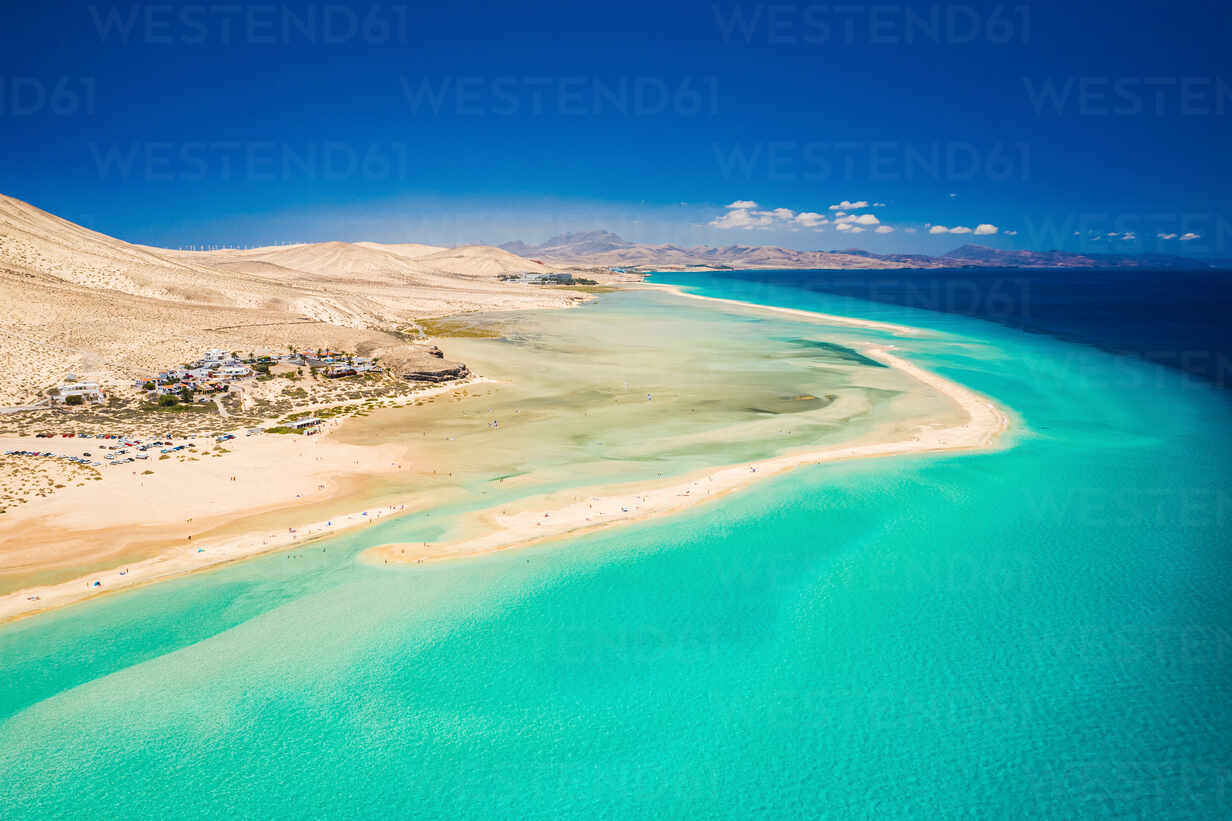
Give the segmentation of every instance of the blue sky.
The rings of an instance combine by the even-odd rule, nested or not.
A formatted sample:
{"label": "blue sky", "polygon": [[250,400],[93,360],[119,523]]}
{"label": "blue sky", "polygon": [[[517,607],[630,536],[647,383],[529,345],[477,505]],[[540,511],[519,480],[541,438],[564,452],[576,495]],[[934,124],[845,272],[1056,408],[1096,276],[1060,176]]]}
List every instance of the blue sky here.
{"label": "blue sky", "polygon": [[45,3],[11,11],[0,35],[0,191],[123,239],[171,246],[341,239],[453,243],[540,240],[562,231],[605,228],[640,241],[940,252],[973,239],[996,247],[1232,256],[1232,9],[1220,2],[948,3],[869,4],[706,2],[591,4],[260,3]]}

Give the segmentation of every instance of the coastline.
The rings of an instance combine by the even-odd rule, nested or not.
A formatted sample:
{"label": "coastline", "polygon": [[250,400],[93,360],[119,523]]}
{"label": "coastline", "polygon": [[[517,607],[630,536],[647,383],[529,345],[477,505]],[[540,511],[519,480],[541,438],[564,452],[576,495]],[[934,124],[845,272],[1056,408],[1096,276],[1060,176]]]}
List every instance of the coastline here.
{"label": "coastline", "polygon": [[754,310],[768,312],[808,321],[814,321],[892,333],[899,336],[918,337],[929,335],[929,331],[916,327],[811,311],[778,306],[764,305],[726,298],[707,296],[687,291],[677,285],[643,281],[642,286],[662,290],[683,297],[713,303],[731,305],[747,311]]}
{"label": "coastline", "polygon": [[[1008,426],[1008,418],[989,399],[890,353],[891,346],[869,347],[864,353],[947,396],[967,416],[964,423],[940,428],[921,425],[910,438],[806,450],[754,462],[726,466],[658,483],[623,487],[600,496],[580,496],[577,490],[539,498],[534,509],[498,512],[494,508],[476,517],[486,530],[478,537],[430,546],[390,544],[372,548],[360,555],[365,562],[403,563],[461,557],[507,549],[670,514],[748,486],[754,482],[805,465],[833,461],[928,452],[988,449]],[[0,596],[0,624],[85,600],[299,546],[367,524],[396,513],[412,512],[423,505],[388,504],[342,513],[271,533],[268,527],[247,529],[242,533],[178,545],[138,561],[61,582],[25,588]],[[919,337],[928,331],[900,325],[695,295],[674,286],[646,283],[682,296],[822,322]],[[268,519],[280,514],[283,520],[296,506],[292,499],[289,504],[242,512]],[[468,386],[469,382],[431,390],[444,393]]]}
{"label": "coastline", "polygon": [[[239,439],[240,445],[223,460],[202,459],[194,464],[151,463],[165,478],[145,486],[140,474],[115,476],[104,505],[98,500],[83,502],[71,487],[52,497],[47,508],[16,512],[4,524],[9,540],[23,542],[27,554],[47,550],[46,541],[28,536],[34,531],[62,531],[80,543],[125,535],[138,544],[145,540],[161,545],[154,554],[125,561],[120,558],[95,571],[75,573],[71,578],[0,593],[0,624],[78,602],[293,547],[373,521],[409,505],[375,505],[324,515],[321,509],[334,508],[355,480],[384,473],[403,456],[340,444],[329,433],[341,423],[333,421],[322,435],[313,438],[267,434],[253,440]],[[489,378],[474,376],[458,382],[424,388],[396,406],[410,405],[496,381]],[[305,503],[313,512],[313,520],[272,524]],[[266,522],[264,526],[226,533],[232,520],[253,517]],[[203,477],[209,489],[184,495],[179,482],[196,481],[200,487]],[[68,556],[65,563],[79,563],[82,557]],[[287,464],[299,464],[299,472],[288,472]],[[241,481],[226,481],[231,474]]]}
{"label": "coastline", "polygon": [[[571,492],[540,497],[539,502],[519,511],[481,514],[479,519],[487,529],[483,535],[464,540],[435,544],[392,543],[373,548],[363,554],[370,563],[415,563],[481,555],[666,516],[717,499],[763,480],[800,467],[853,459],[885,457],[918,453],[990,450],[1009,426],[1009,417],[995,403],[972,390],[890,353],[886,347],[869,347],[861,353],[905,373],[948,397],[967,417],[961,424],[938,428],[921,425],[910,438],[881,442],[833,446],[707,470],[667,483],[636,483],[602,495]],[[573,500],[560,504],[561,496],[573,496]]]}

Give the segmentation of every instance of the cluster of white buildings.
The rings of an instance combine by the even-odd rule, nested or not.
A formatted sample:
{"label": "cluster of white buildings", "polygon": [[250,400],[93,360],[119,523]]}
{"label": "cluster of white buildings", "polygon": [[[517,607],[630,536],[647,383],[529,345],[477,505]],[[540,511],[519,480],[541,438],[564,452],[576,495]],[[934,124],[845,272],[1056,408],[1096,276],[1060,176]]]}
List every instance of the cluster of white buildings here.
{"label": "cluster of white buildings", "polygon": [[154,384],[153,392],[157,395],[179,395],[186,389],[195,393],[213,393],[227,390],[230,382],[254,375],[253,369],[226,351],[215,349],[205,352],[201,359],[185,368],[165,370],[146,382]]}
{"label": "cluster of white buildings", "polygon": [[369,358],[357,356],[350,356],[340,353],[328,351],[322,351],[317,353],[305,352],[294,354],[287,359],[294,364],[323,369],[325,376],[334,378],[372,372],[378,372],[382,369]]}
{"label": "cluster of white buildings", "polygon": [[140,385],[152,382],[155,395],[180,395],[186,388],[195,393],[209,393],[227,390],[230,382],[254,376],[254,369],[250,363],[287,364],[319,369],[328,377],[337,378],[372,372],[380,372],[381,368],[369,358],[328,351],[287,353],[278,355],[260,357],[255,360],[242,361],[229,352],[217,348],[205,352],[200,360],[184,368],[163,371]]}

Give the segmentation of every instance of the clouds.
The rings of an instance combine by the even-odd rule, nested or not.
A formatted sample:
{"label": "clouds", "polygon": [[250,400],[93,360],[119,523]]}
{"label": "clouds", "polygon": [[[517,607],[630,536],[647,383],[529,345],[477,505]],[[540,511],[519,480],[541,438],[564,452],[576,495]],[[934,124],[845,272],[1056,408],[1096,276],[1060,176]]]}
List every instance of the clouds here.
{"label": "clouds", "polygon": [[868,214],[858,215],[846,214],[834,220],[836,225],[843,224],[870,225],[876,225],[881,222],[874,214]]}
{"label": "clouds", "polygon": [[1188,241],[1194,240],[1200,238],[1200,235],[1190,232],[1182,234],[1178,239],[1183,242]]}
{"label": "clouds", "polygon": [[725,206],[724,212],[708,221],[709,227],[725,230],[823,231],[831,225],[836,232],[843,234],[856,234],[868,232],[883,235],[899,232],[910,234],[925,232],[931,235],[967,235],[979,237],[1017,236],[1017,231],[1004,230],[998,225],[988,222],[973,223],[975,227],[927,222],[913,225],[886,225],[869,209],[884,207],[884,202],[868,200],[844,200],[828,205],[825,212],[807,210],[799,211],[783,207],[766,207],[751,199],[737,199]]}
{"label": "clouds", "polygon": [[760,209],[757,202],[750,200],[737,200],[726,206],[726,212],[710,221],[709,226],[725,230],[750,230],[762,228],[785,228],[789,230],[798,230],[802,228],[819,229],[831,222],[824,214],[810,211],[795,212],[791,209],[781,207],[770,209]]}
{"label": "clouds", "polygon": [[[950,227],[940,224],[926,224],[929,233],[934,235],[947,234],[985,236],[990,236],[1002,233],[998,226],[990,223],[980,223],[973,229],[967,226],[958,225]],[[1015,236],[1017,231],[1004,231],[1005,235]]]}
{"label": "clouds", "polygon": [[1179,239],[1181,242],[1186,242],[1201,238],[1199,234],[1191,232],[1182,233],[1178,238],[1178,234],[1174,232],[1161,232],[1157,234],[1157,238],[1165,240]]}
{"label": "clouds", "polygon": [[760,227],[769,227],[773,222],[773,218],[769,212],[751,210],[757,207],[756,202],[747,200],[738,200],[727,206],[727,212],[710,221],[709,225],[723,230],[740,229],[748,230]]}
{"label": "clouds", "polygon": [[834,220],[836,230],[847,233],[860,233],[866,230],[865,226],[875,226],[880,224],[880,220],[875,215],[871,214],[853,215],[855,214],[845,214]]}
{"label": "clouds", "polygon": [[815,228],[823,225],[828,224],[829,220],[823,215],[819,213],[805,211],[796,215],[795,220],[798,225],[807,228]]}

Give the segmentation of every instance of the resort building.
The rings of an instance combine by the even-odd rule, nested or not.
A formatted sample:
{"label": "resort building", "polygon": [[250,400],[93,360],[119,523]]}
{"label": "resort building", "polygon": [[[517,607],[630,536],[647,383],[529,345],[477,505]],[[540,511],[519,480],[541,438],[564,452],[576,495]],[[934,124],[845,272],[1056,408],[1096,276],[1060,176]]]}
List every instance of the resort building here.
{"label": "resort building", "polygon": [[58,386],[51,393],[51,397],[55,403],[66,403],[70,397],[79,396],[82,400],[100,403],[104,401],[104,396],[96,382],[73,382]]}

